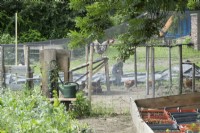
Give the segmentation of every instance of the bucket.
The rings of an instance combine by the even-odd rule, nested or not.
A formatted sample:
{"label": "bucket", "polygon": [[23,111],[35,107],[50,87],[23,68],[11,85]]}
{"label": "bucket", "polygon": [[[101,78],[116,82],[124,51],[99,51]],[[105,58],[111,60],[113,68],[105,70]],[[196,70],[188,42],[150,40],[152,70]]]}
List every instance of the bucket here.
{"label": "bucket", "polygon": [[64,98],[76,98],[76,94],[79,88],[79,87],[78,83],[74,82],[69,82],[62,84],[59,88],[61,92],[64,96]]}

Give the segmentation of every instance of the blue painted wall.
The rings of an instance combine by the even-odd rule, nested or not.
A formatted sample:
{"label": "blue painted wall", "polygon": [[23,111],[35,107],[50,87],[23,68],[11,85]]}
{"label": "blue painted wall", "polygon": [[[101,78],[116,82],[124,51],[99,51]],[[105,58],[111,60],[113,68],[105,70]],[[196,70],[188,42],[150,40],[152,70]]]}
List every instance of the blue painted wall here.
{"label": "blue painted wall", "polygon": [[177,22],[173,22],[172,26],[169,29],[166,35],[165,36],[166,38],[170,37],[171,38],[177,38],[182,37],[188,35],[190,35],[191,31],[191,20],[190,13],[191,12],[187,11],[183,14],[182,15],[178,15],[176,16],[176,20],[173,20]]}

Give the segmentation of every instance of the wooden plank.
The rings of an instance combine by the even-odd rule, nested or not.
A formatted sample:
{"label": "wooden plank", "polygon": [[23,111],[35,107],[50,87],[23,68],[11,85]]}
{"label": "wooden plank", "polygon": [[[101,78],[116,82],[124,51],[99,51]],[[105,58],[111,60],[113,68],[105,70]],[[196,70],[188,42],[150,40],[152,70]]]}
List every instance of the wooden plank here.
{"label": "wooden plank", "polygon": [[167,21],[163,28],[161,30],[159,34],[160,34],[160,37],[164,36],[167,31],[170,27],[173,21],[174,17],[173,15],[171,16],[170,17]]}
{"label": "wooden plank", "polygon": [[[76,98],[58,98],[59,101],[62,102],[75,101],[76,101]],[[49,98],[50,102],[53,102],[55,99],[56,98]]]}
{"label": "wooden plank", "polygon": [[200,93],[198,92],[194,93],[188,94],[183,94],[179,95],[169,96],[154,98],[150,98],[137,100],[135,101],[138,107],[151,108],[157,108],[174,107],[183,107],[192,106],[190,105],[197,107],[195,106],[199,107],[200,103]]}
{"label": "wooden plank", "polygon": [[140,116],[140,114],[136,104],[132,99],[131,97],[130,102],[130,110],[132,119],[134,126],[136,129],[136,131],[134,132],[141,133],[154,133],[152,129],[146,124]]}
{"label": "wooden plank", "polygon": [[89,63],[85,63],[87,64],[84,64],[75,68],[71,69],[70,72],[73,72],[86,67],[87,69],[89,65]]}

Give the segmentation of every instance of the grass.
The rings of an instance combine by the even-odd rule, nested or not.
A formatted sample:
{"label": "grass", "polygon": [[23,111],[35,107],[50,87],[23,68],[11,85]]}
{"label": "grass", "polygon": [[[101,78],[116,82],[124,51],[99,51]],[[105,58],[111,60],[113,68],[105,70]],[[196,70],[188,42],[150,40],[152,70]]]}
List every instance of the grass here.
{"label": "grass", "polygon": [[[169,52],[168,48],[164,47],[155,47],[155,70],[157,71],[161,71],[167,69],[168,69],[168,62]],[[200,57],[200,52],[184,45],[183,48],[182,52],[183,57],[183,61],[188,60],[189,60],[192,62],[196,63],[196,65],[200,66],[200,61],[199,63]],[[139,72],[145,72],[145,68],[146,52],[146,48],[144,47],[138,47],[137,50],[137,67]],[[113,47],[109,47],[105,54],[108,58],[109,56],[109,64],[111,68],[115,62],[116,64],[116,59],[114,58],[118,55],[118,51]],[[171,54],[172,66],[180,64],[179,63],[179,48],[177,47],[173,47],[171,50]],[[128,66],[123,70],[126,72],[134,72],[134,57],[132,54],[129,59],[125,61],[124,66]],[[71,62],[71,67],[69,68],[74,68],[80,65],[85,63],[85,55],[78,57]],[[101,57],[99,55],[95,53],[93,57],[94,60]],[[85,70],[81,70],[77,72],[80,73],[85,72]]]}
{"label": "grass", "polygon": [[[168,48],[160,47],[155,47],[155,70],[157,71],[161,71],[167,69],[168,69]],[[182,52],[183,54],[183,61],[188,60],[189,60],[192,62],[196,63],[196,65],[200,66],[200,52],[191,48],[186,47],[184,44]],[[144,47],[138,47],[137,50],[137,68],[139,72],[143,72],[147,71],[145,69],[146,51],[146,48]],[[105,54],[104,55],[110,58],[109,59],[110,72],[111,74],[111,70],[112,66],[116,63],[116,58],[118,54],[118,52],[116,48],[114,47],[109,47]],[[78,66],[82,65],[86,63],[85,55],[83,54],[71,60],[70,65],[70,69],[76,68]],[[124,66],[124,72],[134,72],[134,57],[132,54],[129,59],[125,61]],[[178,47],[173,47],[171,51],[172,66],[178,65],[179,63],[179,51]],[[35,73],[39,74],[40,72],[40,64],[38,63],[36,63],[34,69]],[[93,60],[100,58],[100,55],[94,53]],[[75,72],[77,73],[84,73],[86,69],[82,69],[77,71]]]}

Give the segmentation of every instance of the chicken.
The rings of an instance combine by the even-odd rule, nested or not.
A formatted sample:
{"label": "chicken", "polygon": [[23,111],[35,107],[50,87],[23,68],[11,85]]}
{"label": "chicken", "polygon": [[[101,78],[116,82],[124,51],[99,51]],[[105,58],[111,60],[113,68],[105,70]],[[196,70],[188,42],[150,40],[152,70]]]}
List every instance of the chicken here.
{"label": "chicken", "polygon": [[[95,81],[92,82],[91,89],[91,93],[96,93],[94,94],[98,93],[101,93],[102,91],[101,84],[100,80],[101,82],[100,78],[99,80]],[[87,84],[85,82],[84,86],[85,84],[85,88],[83,90],[87,95],[88,93],[88,89],[86,88]]]}
{"label": "chicken", "polygon": [[153,81],[151,80],[148,81],[149,87],[152,87]]}
{"label": "chicken", "polygon": [[135,84],[135,80],[128,80],[124,81],[124,86],[127,90],[131,90],[129,89]]}
{"label": "chicken", "polygon": [[86,85],[85,81],[81,81],[81,83],[79,85],[79,89],[81,90],[85,89]]}
{"label": "chicken", "polygon": [[94,43],[94,48],[96,53],[100,54],[102,57],[102,55],[107,49],[108,45],[114,43],[114,40],[112,39],[108,39],[110,40],[105,41],[101,44],[96,40],[92,43]]}
{"label": "chicken", "polygon": [[183,85],[185,88],[189,88],[192,89],[192,79],[186,78],[183,80]]}

